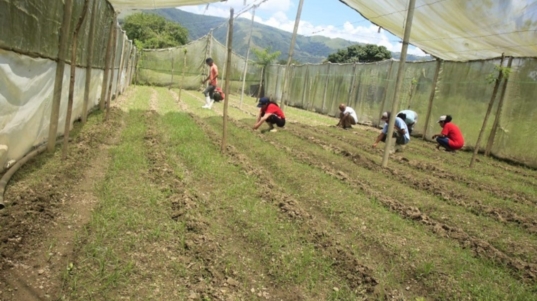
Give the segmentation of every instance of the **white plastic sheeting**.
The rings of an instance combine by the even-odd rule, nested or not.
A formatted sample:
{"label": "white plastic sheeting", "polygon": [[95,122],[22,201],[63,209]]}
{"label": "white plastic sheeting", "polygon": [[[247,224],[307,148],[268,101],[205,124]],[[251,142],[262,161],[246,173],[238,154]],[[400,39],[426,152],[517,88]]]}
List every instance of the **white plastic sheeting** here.
{"label": "white plastic sheeting", "polygon": [[165,8],[181,6],[195,5],[199,5],[225,1],[227,0],[108,0],[113,5],[115,9],[119,10],[128,9],[142,9],[161,8]]}
{"label": "white plastic sheeting", "polygon": [[[0,50],[0,109],[0,144],[8,147],[6,155],[0,156],[0,170],[2,170],[6,162],[12,159],[19,159],[34,147],[46,141],[48,137],[50,119],[56,69],[56,62],[47,59],[33,58],[11,52]],[[76,68],[75,88],[72,119],[70,124],[81,116],[86,75],[85,68]],[[93,68],[88,108],[91,108],[98,104],[98,99],[100,95],[103,75],[103,70]],[[62,93],[58,131],[58,135],[63,135],[67,108],[68,88],[63,88]],[[63,81],[63,87],[69,87],[70,67],[66,65]]]}
{"label": "white plastic sheeting", "polygon": [[[410,39],[410,43],[430,54],[445,60],[460,61],[476,60],[500,57],[503,52],[506,56],[521,57],[534,57],[537,53],[537,1],[533,0],[416,0],[415,9]],[[404,26],[408,8],[409,0],[339,0],[357,11],[372,22],[399,37],[404,37]]]}

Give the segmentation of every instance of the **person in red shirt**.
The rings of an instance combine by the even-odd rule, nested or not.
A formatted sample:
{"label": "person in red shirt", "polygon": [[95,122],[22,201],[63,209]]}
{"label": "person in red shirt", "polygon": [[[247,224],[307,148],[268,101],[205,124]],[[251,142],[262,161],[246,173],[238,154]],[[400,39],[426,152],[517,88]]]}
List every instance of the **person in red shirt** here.
{"label": "person in red shirt", "polygon": [[201,108],[206,108],[211,109],[212,106],[214,102],[214,92],[217,86],[218,68],[216,64],[214,62],[212,58],[207,58],[206,60],[206,64],[210,67],[210,71],[208,77],[204,80],[201,82],[204,84],[208,81],[210,82],[209,83],[206,89],[204,90],[205,100],[206,104]]}
{"label": "person in red shirt", "polygon": [[432,139],[436,139],[437,143],[438,143],[437,148],[444,147],[448,151],[454,151],[460,149],[464,146],[464,139],[462,134],[460,130],[456,125],[451,122],[452,118],[450,115],[444,115],[439,118],[438,124],[442,127],[442,133],[438,134],[432,136]]}
{"label": "person in red shirt", "polygon": [[274,132],[278,131],[274,127],[275,123],[279,127],[285,127],[285,116],[283,112],[278,105],[267,97],[262,97],[259,101],[258,105],[257,105],[260,109],[255,125],[253,126],[253,130],[257,130],[265,121],[269,124],[270,128],[270,132]]}

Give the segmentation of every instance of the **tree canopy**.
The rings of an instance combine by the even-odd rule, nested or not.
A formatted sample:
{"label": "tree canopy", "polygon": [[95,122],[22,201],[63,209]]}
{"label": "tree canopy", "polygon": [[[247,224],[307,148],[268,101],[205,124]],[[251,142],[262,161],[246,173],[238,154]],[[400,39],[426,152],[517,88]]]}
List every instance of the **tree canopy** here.
{"label": "tree canopy", "polygon": [[252,51],[257,58],[256,63],[256,64],[260,66],[265,67],[272,63],[279,57],[281,53],[280,51],[272,52],[271,53],[272,47],[268,47],[264,49],[260,49],[252,48]]}
{"label": "tree canopy", "polygon": [[328,55],[327,61],[334,63],[343,63],[366,62],[372,62],[379,61],[391,58],[391,53],[385,46],[381,46],[370,44],[364,45],[353,45],[346,48],[348,49],[340,49],[335,53]]}
{"label": "tree canopy", "polygon": [[134,41],[136,46],[139,47],[151,49],[164,48],[184,45],[188,40],[188,31],[176,23],[167,20],[163,17],[155,14],[139,13],[138,13],[127,16],[124,20],[123,28],[126,32],[127,36]]}

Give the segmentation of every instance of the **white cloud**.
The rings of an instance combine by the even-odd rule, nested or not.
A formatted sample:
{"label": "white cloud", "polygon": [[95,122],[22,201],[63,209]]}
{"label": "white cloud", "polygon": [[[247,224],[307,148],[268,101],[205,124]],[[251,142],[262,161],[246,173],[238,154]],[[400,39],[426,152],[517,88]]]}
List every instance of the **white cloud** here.
{"label": "white cloud", "polygon": [[[331,25],[315,25],[308,21],[302,20],[299,22],[298,34],[309,36],[314,35],[319,35],[331,38],[340,38],[356,42],[363,43],[374,44],[384,46],[389,50],[395,52],[401,52],[401,44],[396,40],[400,40],[383,30],[378,33],[378,27],[372,24],[366,25],[355,25],[349,22],[345,22],[343,26],[338,27]],[[292,32],[294,28],[294,11],[290,11],[294,6],[290,0],[270,0],[263,3],[256,11],[255,22],[277,28],[288,32]],[[181,9],[187,11],[198,14],[202,14],[227,18],[229,15],[230,6],[235,9],[235,15],[245,9],[244,0],[229,0],[226,2],[210,4],[209,6],[199,6],[181,7]],[[411,46],[407,49],[409,54],[420,55],[426,54],[418,48]],[[255,3],[260,3],[262,0],[246,0],[246,8]],[[251,20],[251,11],[246,11],[239,16]],[[287,18],[287,13],[293,14],[293,19]]]}

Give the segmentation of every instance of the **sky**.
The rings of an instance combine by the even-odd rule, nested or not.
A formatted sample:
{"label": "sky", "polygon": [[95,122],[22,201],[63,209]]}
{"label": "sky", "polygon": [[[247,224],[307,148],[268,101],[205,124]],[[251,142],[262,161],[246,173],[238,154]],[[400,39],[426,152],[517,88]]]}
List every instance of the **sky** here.
{"label": "sky", "polygon": [[[338,0],[304,0],[299,26],[298,34],[307,36],[320,35],[332,38],[341,38],[352,41],[384,46],[389,50],[395,52],[401,52],[401,39],[384,30],[378,32],[379,28],[364,18],[357,12]],[[299,0],[266,0],[255,10],[255,21],[259,23],[287,31],[292,33],[299,4]],[[180,9],[192,13],[223,17],[229,17],[230,8],[234,8],[235,14],[240,13],[246,7],[262,2],[264,0],[226,0],[228,2],[214,3],[207,5],[181,7]],[[418,48],[411,46],[407,49],[409,54],[420,55],[426,54]],[[249,10],[238,16],[250,20],[253,12]]]}

